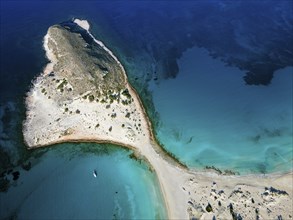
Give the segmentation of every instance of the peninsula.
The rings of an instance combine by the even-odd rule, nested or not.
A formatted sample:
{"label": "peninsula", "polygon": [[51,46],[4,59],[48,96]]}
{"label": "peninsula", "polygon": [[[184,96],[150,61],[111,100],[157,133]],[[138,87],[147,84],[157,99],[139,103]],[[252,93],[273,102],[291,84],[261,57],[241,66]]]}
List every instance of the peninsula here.
{"label": "peninsula", "polygon": [[23,133],[25,142],[29,149],[65,142],[83,142],[112,143],[132,149],[137,157],[146,161],[157,177],[167,210],[169,219],[232,219],[275,219],[280,218],[292,219],[292,181],[292,173],[282,174],[241,176],[231,175],[222,175],[212,170],[205,172],[194,171],[187,168],[163,150],[154,137],[152,127],[138,95],[128,82],[126,73],[122,65],[112,52],[100,41],[96,40],[89,30],[90,26],[88,21],[76,19],[75,20],[51,26],[44,38],[44,48],[49,62],[42,73],[34,80],[33,85],[26,97],[26,118],[23,125]]}

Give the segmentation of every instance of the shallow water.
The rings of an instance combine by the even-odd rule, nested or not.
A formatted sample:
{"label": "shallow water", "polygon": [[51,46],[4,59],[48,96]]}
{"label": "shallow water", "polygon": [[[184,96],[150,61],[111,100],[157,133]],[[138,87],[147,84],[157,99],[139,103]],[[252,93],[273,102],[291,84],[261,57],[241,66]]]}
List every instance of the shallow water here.
{"label": "shallow water", "polygon": [[[32,79],[39,74],[47,61],[42,46],[42,40],[49,26],[75,17],[89,20],[94,36],[104,42],[125,65],[127,72],[139,93],[150,84],[154,97],[155,108],[150,107],[149,112],[158,112],[160,116],[159,126],[157,130],[158,136],[167,149],[192,167],[202,167],[209,165],[236,170],[244,173],[284,171],[292,169],[292,105],[292,68],[280,70],[269,87],[257,86],[244,86],[242,78],[244,73],[235,68],[226,68],[223,63],[208,56],[205,51],[189,50],[179,61],[180,72],[174,80],[168,78],[176,77],[175,62],[186,49],[195,45],[200,45],[209,49],[222,57],[251,58],[251,55],[263,56],[263,51],[278,51],[282,56],[282,60],[290,60],[291,46],[286,44],[291,41],[292,2],[288,1],[252,1],[248,3],[237,1],[233,4],[226,4],[222,1],[183,1],[161,2],[147,1],[99,2],[65,1],[0,1],[1,18],[0,33],[1,55],[0,66],[1,70],[0,91],[0,149],[8,152],[12,164],[18,164],[23,157],[31,158],[32,154],[26,151],[22,141],[21,124],[25,116],[23,99]],[[157,215],[157,209],[162,209],[155,179],[146,168],[129,159],[125,150],[118,150],[108,154],[85,154],[72,149],[66,150],[65,146],[59,150],[53,148],[36,161],[29,173],[17,167],[21,172],[20,177],[8,193],[0,193],[0,216],[17,215],[23,218],[39,217],[46,212],[46,218],[57,217],[71,218],[100,217],[108,218],[121,217],[125,218],[145,216],[151,218]],[[97,167],[100,177],[94,179],[92,172]]]}
{"label": "shallow water", "polygon": [[[128,158],[129,152],[121,149],[112,151],[108,154],[85,154],[76,149],[76,145],[69,144],[52,148],[44,155],[39,155],[37,159],[33,159],[34,154],[25,150],[21,129],[23,120],[25,116],[24,102],[25,92],[29,90],[30,81],[41,72],[47,61],[42,46],[42,40],[48,28],[52,25],[76,17],[89,19],[90,22],[99,23],[99,4],[85,4],[81,2],[72,2],[58,1],[54,2],[22,1],[0,1],[1,19],[0,31],[1,55],[0,66],[1,70],[0,91],[0,131],[1,165],[0,174],[13,166],[14,171],[20,171],[20,178],[13,182],[11,174],[4,174],[4,178],[8,178],[12,184],[6,193],[0,192],[0,219],[11,216],[17,216],[22,219],[35,219],[54,218],[68,219],[101,218],[106,219],[123,218],[127,219],[148,218],[166,218],[165,210],[155,176],[149,172],[147,167]],[[29,171],[23,170],[20,165],[27,157],[29,161],[35,161]],[[98,170],[98,177],[94,178],[92,173],[94,168]],[[4,167],[1,166],[4,162],[3,158],[7,160]],[[2,150],[7,154],[2,154]],[[9,159],[4,155],[9,155]]]}
{"label": "shallow water", "polygon": [[[0,195],[0,219],[10,216],[16,216],[20,219],[129,219],[145,219],[166,218],[166,213],[162,198],[156,182],[155,175],[149,171],[147,165],[129,158],[130,151],[111,146],[103,147],[96,144],[63,144],[53,147],[40,158],[38,163],[28,172],[18,168],[20,172],[20,178],[15,182],[16,186],[10,188],[8,192]],[[93,174],[94,169],[98,172],[96,179]]]}
{"label": "shallow water", "polygon": [[195,167],[213,166],[223,169],[231,169],[242,173],[287,171],[292,169],[292,74],[293,68],[289,67],[278,72],[270,86],[246,86],[241,78],[245,74],[236,68],[227,67],[220,61],[209,56],[205,49],[193,48],[184,53],[179,62],[179,75],[175,80],[171,79],[162,82],[158,85],[151,85],[155,107],[160,116],[160,125],[157,131],[159,138],[165,147],[190,166]]}

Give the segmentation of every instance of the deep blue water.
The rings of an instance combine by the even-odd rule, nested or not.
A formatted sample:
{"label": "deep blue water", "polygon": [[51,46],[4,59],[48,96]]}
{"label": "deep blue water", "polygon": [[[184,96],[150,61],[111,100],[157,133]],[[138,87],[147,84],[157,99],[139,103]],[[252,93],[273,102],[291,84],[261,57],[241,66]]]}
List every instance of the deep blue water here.
{"label": "deep blue water", "polygon": [[[131,82],[140,94],[153,121],[158,138],[167,149],[191,167],[201,168],[207,165],[212,165],[225,169],[232,169],[243,173],[258,172],[275,172],[292,170],[292,77],[293,55],[293,4],[291,0],[243,1],[75,1],[38,1],[0,1],[0,18],[0,147],[2,171],[21,164],[25,158],[30,158],[32,153],[26,151],[22,142],[21,125],[24,115],[24,97],[30,86],[31,80],[40,72],[47,61],[42,46],[42,40],[49,26],[71,19],[75,17],[89,20],[94,35],[105,43],[119,58],[125,66]],[[137,173],[131,182],[126,178],[121,185],[134,184],[141,174],[138,167],[133,164],[126,167],[129,172]],[[32,170],[52,163],[42,155]],[[11,192],[18,189],[20,181],[27,181],[26,176],[21,173]],[[121,156],[121,163],[129,164],[129,158]],[[104,163],[110,167],[112,163],[110,155]],[[34,198],[36,203],[42,194],[36,193]],[[118,154],[124,155],[124,151],[117,150],[113,157]],[[125,170],[118,170],[116,175],[122,175]],[[115,185],[115,180],[111,179],[107,183]],[[88,156],[88,161],[93,161],[92,156]],[[132,206],[127,203],[125,210]],[[62,168],[69,170],[71,165]],[[143,189],[149,190],[146,184]],[[88,181],[85,176],[82,181]],[[111,206],[107,203],[105,209]],[[153,211],[155,206],[148,209]]]}

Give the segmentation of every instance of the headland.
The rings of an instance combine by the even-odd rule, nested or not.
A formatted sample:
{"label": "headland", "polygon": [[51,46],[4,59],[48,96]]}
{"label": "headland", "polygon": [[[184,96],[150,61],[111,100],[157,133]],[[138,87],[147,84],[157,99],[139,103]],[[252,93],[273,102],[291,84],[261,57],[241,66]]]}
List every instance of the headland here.
{"label": "headland", "polygon": [[220,175],[213,171],[207,172],[200,172],[189,169],[165,152],[157,142],[154,136],[151,125],[138,94],[128,82],[126,72],[116,56],[100,41],[96,40],[89,30],[90,26],[88,21],[76,19],[74,21],[51,26],[44,38],[44,47],[49,63],[41,74],[35,79],[26,99],[27,114],[23,126],[24,141],[29,148],[36,148],[64,142],[82,142],[113,143],[134,150],[136,156],[146,160],[157,176],[164,199],[169,219],[212,219],[215,215],[215,219],[268,219],[281,217],[292,219],[292,183],[292,173],[285,174],[240,176],[230,175]]}

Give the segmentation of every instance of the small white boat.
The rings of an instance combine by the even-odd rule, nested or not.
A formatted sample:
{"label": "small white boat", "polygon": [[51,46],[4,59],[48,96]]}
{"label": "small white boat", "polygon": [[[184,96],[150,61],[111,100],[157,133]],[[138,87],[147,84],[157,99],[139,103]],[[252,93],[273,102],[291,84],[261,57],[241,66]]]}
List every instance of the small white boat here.
{"label": "small white boat", "polygon": [[96,179],[97,175],[97,171],[95,169],[93,172],[93,175]]}

